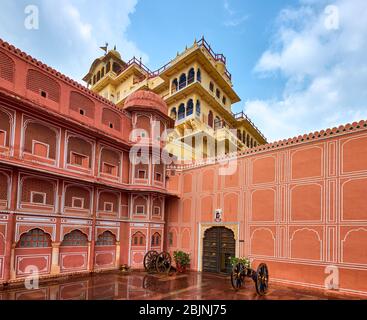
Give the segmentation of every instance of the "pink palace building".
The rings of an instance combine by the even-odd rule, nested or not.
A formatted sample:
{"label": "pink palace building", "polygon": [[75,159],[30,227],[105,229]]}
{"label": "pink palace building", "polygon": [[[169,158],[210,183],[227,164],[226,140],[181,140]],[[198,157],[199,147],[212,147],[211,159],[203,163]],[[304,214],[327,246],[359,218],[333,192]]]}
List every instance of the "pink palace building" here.
{"label": "pink palace building", "polygon": [[[153,160],[161,156],[165,142],[153,138],[151,123],[158,124],[158,136],[174,125],[164,101],[155,93],[141,90],[129,95],[122,109],[0,39],[0,284],[22,281],[36,266],[42,278],[117,269],[124,264],[141,270],[144,255],[148,250],[167,251],[183,250],[191,254],[191,270],[218,272],[228,272],[230,256],[251,258],[255,267],[262,261],[269,265],[270,281],[324,289],[327,276],[337,271],[339,282],[337,291],[348,293],[367,294],[367,122],[363,121],[255,147],[211,161],[207,159],[189,164],[174,163],[168,166]],[[129,157],[130,149],[138,142],[148,150],[148,162],[135,164]],[[130,134],[135,128],[147,131],[147,137]]]}

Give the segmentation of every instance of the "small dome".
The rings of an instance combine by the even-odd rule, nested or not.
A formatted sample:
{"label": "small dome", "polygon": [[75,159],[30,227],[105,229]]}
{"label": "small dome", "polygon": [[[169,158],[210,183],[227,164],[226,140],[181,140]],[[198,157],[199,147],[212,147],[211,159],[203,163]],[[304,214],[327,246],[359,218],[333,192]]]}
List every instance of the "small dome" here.
{"label": "small dome", "polygon": [[151,91],[143,90],[139,90],[129,95],[126,100],[123,108],[126,109],[134,108],[135,109],[153,109],[160,112],[165,116],[168,116],[168,108],[165,102],[160,96],[156,94]]}
{"label": "small dome", "polygon": [[121,56],[119,52],[115,50],[111,50],[108,52],[115,56],[119,59],[121,60]]}

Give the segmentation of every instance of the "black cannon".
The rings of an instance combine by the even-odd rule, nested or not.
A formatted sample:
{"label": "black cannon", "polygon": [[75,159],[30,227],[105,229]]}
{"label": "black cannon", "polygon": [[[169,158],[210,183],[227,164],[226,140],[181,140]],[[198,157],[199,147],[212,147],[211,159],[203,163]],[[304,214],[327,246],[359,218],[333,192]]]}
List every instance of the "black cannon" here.
{"label": "black cannon", "polygon": [[248,267],[242,262],[237,262],[233,267],[231,275],[231,282],[232,286],[236,291],[242,288],[245,282],[245,278],[248,277],[254,281],[256,290],[259,295],[264,295],[267,293],[268,289],[269,274],[267,265],[265,263],[261,263],[258,267],[256,271]]}
{"label": "black cannon", "polygon": [[156,252],[158,251],[151,250],[146,253],[144,257],[144,267],[147,272],[150,273],[156,272],[161,273],[169,273],[171,270],[172,266],[171,261],[172,263],[171,257],[169,253],[164,251],[160,253]]}

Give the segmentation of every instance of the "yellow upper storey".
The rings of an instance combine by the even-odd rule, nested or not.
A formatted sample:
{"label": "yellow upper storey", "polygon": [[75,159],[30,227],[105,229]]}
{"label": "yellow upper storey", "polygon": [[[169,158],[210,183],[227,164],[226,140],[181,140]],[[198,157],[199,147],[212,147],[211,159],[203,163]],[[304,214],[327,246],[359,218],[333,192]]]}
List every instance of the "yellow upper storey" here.
{"label": "yellow upper storey", "polygon": [[[226,58],[221,54],[216,54],[203,37],[200,41],[195,41],[191,47],[186,49],[167,64],[155,71],[151,71],[139,60],[134,58],[127,62],[123,61],[119,53],[115,50],[110,50],[106,55],[95,60],[88,73],[83,79],[93,91],[98,93],[121,107],[129,94],[140,89],[148,89],[160,95],[168,105],[169,113],[176,121],[176,139],[184,138],[186,129],[191,129],[195,133],[204,131],[215,138],[222,137],[237,145],[239,149],[255,146],[266,142],[265,138],[253,123],[242,113],[234,115],[231,110],[232,104],[239,102],[240,98],[233,89],[232,78],[226,66]],[[237,129],[237,133],[234,138],[228,132],[224,135],[220,132],[226,129]]]}

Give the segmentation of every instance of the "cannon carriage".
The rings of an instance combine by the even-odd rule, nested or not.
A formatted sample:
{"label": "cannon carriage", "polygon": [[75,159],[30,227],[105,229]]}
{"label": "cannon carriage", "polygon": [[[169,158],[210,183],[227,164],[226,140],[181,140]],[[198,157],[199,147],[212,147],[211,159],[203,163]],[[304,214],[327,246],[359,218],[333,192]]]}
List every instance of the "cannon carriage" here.
{"label": "cannon carriage", "polygon": [[231,275],[231,282],[232,286],[236,291],[240,289],[244,286],[246,277],[250,278],[254,281],[256,290],[259,295],[264,295],[267,293],[268,289],[269,274],[267,265],[265,263],[261,263],[258,267],[256,271],[251,268],[247,266],[242,262],[237,262],[233,267]]}
{"label": "cannon carriage", "polygon": [[155,273],[153,272],[162,273],[169,273],[174,270],[172,263],[171,255],[167,252],[164,251],[160,253],[154,250],[151,250],[146,253],[144,257],[144,269],[149,273]]}

